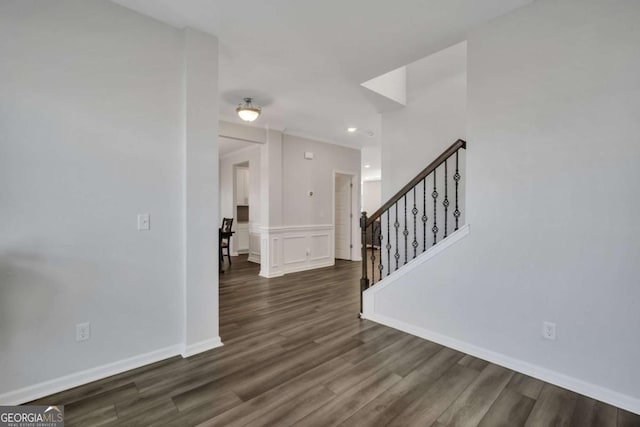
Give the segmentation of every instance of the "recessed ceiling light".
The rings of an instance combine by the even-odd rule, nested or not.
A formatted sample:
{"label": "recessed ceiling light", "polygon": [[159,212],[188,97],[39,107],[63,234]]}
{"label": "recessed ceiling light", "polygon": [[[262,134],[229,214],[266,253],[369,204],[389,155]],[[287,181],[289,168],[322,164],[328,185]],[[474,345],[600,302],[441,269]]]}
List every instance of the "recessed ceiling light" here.
{"label": "recessed ceiling light", "polygon": [[347,130],[348,132],[352,133],[357,131],[357,128],[355,127],[348,127]]}
{"label": "recessed ceiling light", "polygon": [[369,168],[372,166],[369,164],[365,164],[364,166],[365,168]]}

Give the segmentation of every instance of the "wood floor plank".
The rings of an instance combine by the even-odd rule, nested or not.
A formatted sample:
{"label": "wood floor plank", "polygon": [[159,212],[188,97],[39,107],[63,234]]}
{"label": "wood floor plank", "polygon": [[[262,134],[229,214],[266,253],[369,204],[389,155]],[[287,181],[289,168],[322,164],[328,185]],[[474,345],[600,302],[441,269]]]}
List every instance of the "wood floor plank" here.
{"label": "wood floor plank", "polygon": [[579,396],[577,400],[571,423],[571,427],[616,427],[617,423],[617,408],[584,396]]}
{"label": "wood floor plank", "polygon": [[400,412],[406,408],[410,399],[400,400],[414,391],[418,394],[424,393],[435,380],[431,381],[427,381],[418,372],[414,371],[396,384],[381,394],[352,415],[340,424],[342,426],[368,426],[385,425],[396,417]]}
{"label": "wood floor plank", "polygon": [[453,427],[471,426],[475,426],[479,423],[511,379],[513,372],[505,368],[492,364],[488,364],[480,373],[477,377],[438,419],[440,423]]}
{"label": "wood floor plank", "polygon": [[536,401],[509,388],[505,388],[478,425],[478,427],[519,427],[524,426]]}
{"label": "wood floor plank", "polygon": [[388,423],[389,426],[401,426],[416,425],[429,426],[438,420],[439,416],[444,412],[477,377],[480,374],[475,370],[459,365],[455,365],[446,372],[424,393],[412,395],[407,400],[408,406]]}
{"label": "wood floor plank", "polygon": [[298,421],[335,397],[334,393],[322,385],[318,385],[299,395],[293,396],[282,404],[274,408],[262,416],[247,424],[247,426],[255,427],[276,426],[288,426],[297,425]]}
{"label": "wood floor plank", "polygon": [[306,426],[336,426],[356,412],[378,395],[392,386],[403,378],[393,373],[371,376],[339,395],[295,424],[299,427]]}
{"label": "wood floor plank", "polygon": [[508,388],[534,400],[537,400],[544,385],[544,382],[539,380],[520,373],[515,373],[511,380],[507,386]]}
{"label": "wood floor plank", "polygon": [[168,427],[175,427],[194,426],[211,419],[243,403],[234,393],[229,392],[219,396],[214,402],[208,402],[199,406],[190,408],[187,410],[183,411],[168,419],[166,425]]}
{"label": "wood floor plank", "polygon": [[320,345],[311,342],[309,347],[303,351],[296,352],[295,357],[282,358],[280,361],[271,365],[244,378],[242,382],[231,387],[236,394],[246,401],[287,381],[288,379],[293,378],[327,361],[337,357],[361,344],[360,342],[349,337],[345,339]]}
{"label": "wood floor plank", "polygon": [[482,371],[485,367],[486,368],[489,362],[469,355],[465,355],[460,361],[460,364],[469,368],[474,369],[478,371]]}
{"label": "wood floor plank", "polygon": [[138,392],[135,383],[130,382],[121,386],[110,389],[98,394],[93,395],[84,399],[80,399],[65,405],[65,416],[68,421],[72,421],[77,418],[109,406],[113,406],[120,402],[126,402],[137,398]]}
{"label": "wood floor plank", "polygon": [[296,396],[307,391],[315,385],[323,384],[336,376],[340,375],[347,369],[353,366],[340,358],[335,358],[285,383],[223,413],[202,423],[201,426],[243,426],[262,416],[273,409],[287,402],[292,396]]}
{"label": "wood floor plank", "polygon": [[579,395],[549,384],[545,384],[537,401],[525,425],[527,427],[545,427],[549,426],[560,427],[569,426]]}
{"label": "wood floor plank", "polygon": [[65,425],[70,427],[81,426],[92,426],[96,427],[105,426],[118,421],[115,405],[110,404],[81,415],[68,417],[65,410]]}
{"label": "wood floor plank", "polygon": [[634,414],[625,410],[619,409],[618,412],[618,422],[617,420],[618,427],[640,427],[640,415]]}

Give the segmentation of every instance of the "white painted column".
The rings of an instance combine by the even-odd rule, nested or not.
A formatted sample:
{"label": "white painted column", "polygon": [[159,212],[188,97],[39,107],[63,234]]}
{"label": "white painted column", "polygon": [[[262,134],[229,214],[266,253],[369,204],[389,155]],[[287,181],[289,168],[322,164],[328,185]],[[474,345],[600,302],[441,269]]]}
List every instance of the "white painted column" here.
{"label": "white painted column", "polygon": [[218,42],[216,38],[192,29],[185,29],[184,34],[184,101],[185,221],[184,239],[185,269],[185,292],[184,297],[185,323],[183,356],[189,356],[221,345],[219,334],[218,305],[218,235],[219,222],[218,131]]}
{"label": "white painted column", "polygon": [[261,263],[260,276],[267,277],[274,277],[282,275],[281,239],[269,231],[282,224],[282,133],[278,131],[267,130],[267,143],[261,147],[261,220],[262,224],[261,231]]}

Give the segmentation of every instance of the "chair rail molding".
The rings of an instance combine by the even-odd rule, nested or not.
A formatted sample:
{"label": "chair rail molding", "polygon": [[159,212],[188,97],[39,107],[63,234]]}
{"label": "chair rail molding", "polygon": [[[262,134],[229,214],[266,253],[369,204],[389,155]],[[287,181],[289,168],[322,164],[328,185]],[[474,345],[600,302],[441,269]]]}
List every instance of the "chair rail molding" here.
{"label": "chair rail molding", "polygon": [[334,265],[334,227],[330,223],[320,225],[308,225],[260,227],[260,261],[261,267],[259,275],[266,278],[277,277],[290,273]]}

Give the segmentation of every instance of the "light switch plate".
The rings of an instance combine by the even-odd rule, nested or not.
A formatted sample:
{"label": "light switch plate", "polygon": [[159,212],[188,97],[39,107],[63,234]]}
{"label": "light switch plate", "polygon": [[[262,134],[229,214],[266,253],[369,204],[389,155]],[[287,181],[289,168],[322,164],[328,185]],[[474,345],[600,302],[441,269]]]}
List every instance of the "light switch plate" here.
{"label": "light switch plate", "polygon": [[150,215],[148,214],[139,214],[137,218],[137,222],[138,230],[141,231],[145,231],[150,230]]}

